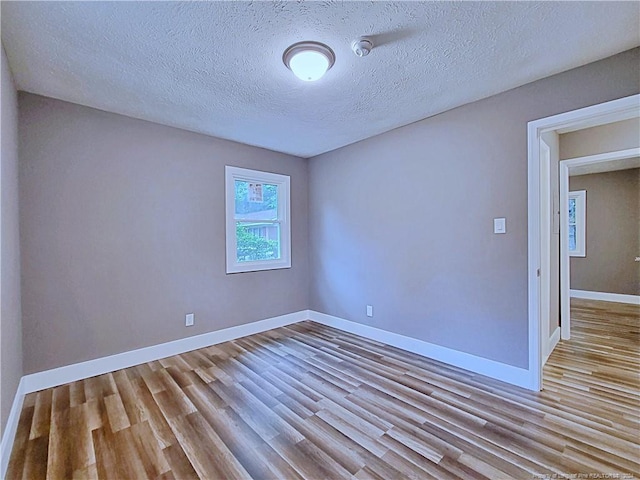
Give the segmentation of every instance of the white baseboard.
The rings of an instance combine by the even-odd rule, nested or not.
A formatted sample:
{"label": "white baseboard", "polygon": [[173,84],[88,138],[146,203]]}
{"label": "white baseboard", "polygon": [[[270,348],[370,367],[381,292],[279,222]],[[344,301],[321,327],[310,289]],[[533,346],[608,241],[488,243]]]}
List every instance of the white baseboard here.
{"label": "white baseboard", "polygon": [[556,328],[545,346],[545,352],[544,356],[543,367],[545,365],[549,357],[555,348],[558,343],[560,339],[561,327],[556,327]]}
{"label": "white baseboard", "polygon": [[0,480],[5,478],[25,395],[29,393],[102,374],[179,354],[273,329],[309,319],[309,310],[304,310],[297,312],[190,337],[79,363],[22,376],[2,437],[0,445]]}
{"label": "white baseboard", "polygon": [[413,338],[394,333],[333,316],[314,311],[309,311],[309,318],[313,321],[371,339],[436,360],[521,387],[532,389],[532,378],[529,370],[513,366],[444,347]]}
{"label": "white baseboard", "polygon": [[293,313],[215,331],[109,356],[31,374],[23,376],[24,394],[103,374],[179,354],[220,343],[295,323],[308,319],[308,310]]}
{"label": "white baseboard", "polygon": [[0,478],[3,479],[5,478],[10,458],[12,448],[18,426],[25,394],[24,389],[24,378],[20,380],[8,418],[2,435],[2,439],[0,443]]}
{"label": "white baseboard", "polygon": [[570,289],[570,297],[594,300],[640,305],[640,296],[636,295],[620,294],[601,292],[578,290]]}
{"label": "white baseboard", "polygon": [[29,393],[156,360],[277,328],[309,319],[313,321],[371,339],[461,368],[525,388],[531,389],[532,381],[528,370],[487,359],[372,327],[314,311],[305,310],[297,312],[156,345],[36,373],[27,375],[21,379],[0,445],[0,479],[5,477],[25,395]]}

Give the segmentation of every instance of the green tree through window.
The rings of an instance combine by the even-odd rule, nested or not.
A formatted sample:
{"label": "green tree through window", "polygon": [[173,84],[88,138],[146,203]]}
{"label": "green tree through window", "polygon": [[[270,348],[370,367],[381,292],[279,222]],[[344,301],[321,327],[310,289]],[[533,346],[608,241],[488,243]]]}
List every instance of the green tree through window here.
{"label": "green tree through window", "polygon": [[279,257],[279,242],[255,235],[249,232],[248,225],[238,224],[236,228],[237,242],[237,261],[243,261],[264,260],[275,259]]}

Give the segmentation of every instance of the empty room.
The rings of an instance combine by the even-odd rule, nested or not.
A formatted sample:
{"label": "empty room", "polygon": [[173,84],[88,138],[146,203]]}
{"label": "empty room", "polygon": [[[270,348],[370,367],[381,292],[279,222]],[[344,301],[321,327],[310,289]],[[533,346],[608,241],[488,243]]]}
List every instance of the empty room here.
{"label": "empty room", "polygon": [[0,334],[0,479],[469,479],[640,478],[640,2],[358,2],[354,1],[94,2],[1,1]]}

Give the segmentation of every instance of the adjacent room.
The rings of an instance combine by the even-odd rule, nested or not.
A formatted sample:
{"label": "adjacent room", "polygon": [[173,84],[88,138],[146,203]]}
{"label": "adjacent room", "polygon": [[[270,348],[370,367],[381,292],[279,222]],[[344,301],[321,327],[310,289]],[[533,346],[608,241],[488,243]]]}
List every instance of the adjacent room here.
{"label": "adjacent room", "polygon": [[457,479],[639,478],[640,466],[640,2],[358,2],[354,1],[94,2],[2,1],[0,260],[0,479]]}

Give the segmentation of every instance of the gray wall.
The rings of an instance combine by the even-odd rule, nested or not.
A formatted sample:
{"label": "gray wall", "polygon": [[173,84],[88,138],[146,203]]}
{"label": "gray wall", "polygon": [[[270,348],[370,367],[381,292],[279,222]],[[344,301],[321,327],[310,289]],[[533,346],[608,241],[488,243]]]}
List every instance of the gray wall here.
{"label": "gray wall", "polygon": [[580,130],[560,135],[560,159],[566,159],[615,151],[633,148],[640,146],[640,118],[636,118],[627,120],[590,128]]}
{"label": "gray wall", "polygon": [[1,60],[1,96],[0,100],[1,110],[1,163],[0,167],[1,189],[1,212],[0,305],[0,434],[3,432],[23,370],[20,282],[20,259],[18,189],[18,108],[15,89],[4,49],[2,47]]}
{"label": "gray wall", "polygon": [[[527,310],[527,121],[638,93],[640,60],[638,48],[604,60],[514,89],[326,154],[310,159],[310,214],[311,309],[520,367],[528,367]],[[492,218],[507,217],[507,235],[492,234]],[[374,318],[365,317],[365,304],[374,305]]]}
{"label": "gray wall", "polygon": [[[24,364],[25,374],[250,322],[308,308],[307,162],[298,158],[20,92],[20,167],[23,294]],[[225,164],[258,169],[290,175],[292,200],[292,269],[225,275],[224,169]],[[194,311],[196,326],[184,327],[184,315]]]}
{"label": "gray wall", "polygon": [[[515,89],[307,161],[292,157],[28,94],[20,94],[21,214],[25,374],[308,308],[358,321],[462,351],[523,367],[527,367],[527,195],[526,121],[637,93],[639,56],[636,50]],[[291,270],[224,275],[224,164],[274,171],[292,175],[293,231],[293,266]],[[492,234],[492,217],[507,216],[507,235]],[[184,328],[184,313],[196,312],[196,327]],[[364,305],[373,303],[375,316],[367,319]]]}
{"label": "gray wall", "polygon": [[601,292],[635,295],[640,295],[640,262],[634,262],[634,258],[640,255],[640,168],[576,176],[570,177],[570,190],[586,190],[586,257],[570,257],[570,285],[572,289]]}

